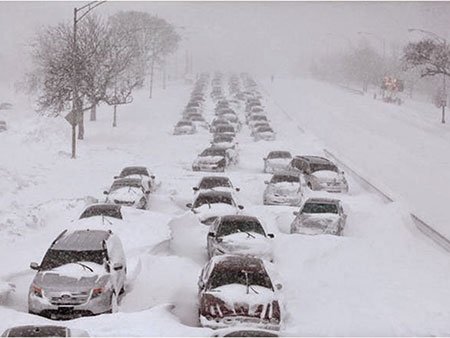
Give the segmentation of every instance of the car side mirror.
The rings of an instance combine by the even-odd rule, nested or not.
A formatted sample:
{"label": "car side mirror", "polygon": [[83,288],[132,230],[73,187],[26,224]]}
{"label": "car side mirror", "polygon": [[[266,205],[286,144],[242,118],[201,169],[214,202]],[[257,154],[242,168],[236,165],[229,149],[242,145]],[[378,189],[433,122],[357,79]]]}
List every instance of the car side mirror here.
{"label": "car side mirror", "polygon": [[109,192],[105,190],[103,193],[104,195],[108,195],[109,193]]}
{"label": "car side mirror", "polygon": [[341,171],[341,174],[344,175],[346,173],[343,171]]}
{"label": "car side mirror", "polygon": [[114,263],[113,268],[113,270],[118,271],[118,270],[122,270],[123,268],[123,264],[121,263]]}
{"label": "car side mirror", "polygon": [[119,176],[115,176],[112,178],[117,179],[119,178]]}
{"label": "car side mirror", "polygon": [[195,191],[198,191],[200,189],[197,187],[193,187],[194,192]]}
{"label": "car side mirror", "polygon": [[193,207],[192,203],[187,203],[186,206],[188,208],[192,208]]}
{"label": "car side mirror", "polygon": [[294,211],[293,214],[293,215],[298,216],[299,214],[299,212],[298,211]]}
{"label": "car side mirror", "polygon": [[275,285],[275,287],[277,290],[281,290],[282,288],[282,284],[278,283]]}
{"label": "car side mirror", "polygon": [[209,232],[208,235],[208,237],[214,237],[215,236],[213,232]]}
{"label": "car side mirror", "polygon": [[238,205],[238,208],[241,210],[245,209],[244,208],[244,206],[240,205]]}
{"label": "car side mirror", "polygon": [[264,184],[269,184],[269,181],[264,181]]}
{"label": "car side mirror", "polygon": [[145,190],[145,194],[150,194],[151,191],[149,190]]}
{"label": "car side mirror", "polygon": [[31,262],[33,263],[30,263],[30,268],[33,270],[38,270],[40,266],[39,265],[39,264],[35,262]]}
{"label": "car side mirror", "polygon": [[238,187],[234,189],[238,192],[240,191],[240,188],[239,189]]}
{"label": "car side mirror", "polygon": [[267,235],[268,238],[272,238],[272,239],[276,236],[274,234],[270,233],[268,234]]}
{"label": "car side mirror", "polygon": [[204,289],[205,285],[205,284],[201,279],[200,281],[199,279],[198,284],[199,289]]}
{"label": "car side mirror", "polygon": [[268,160],[266,159],[268,158],[263,158],[264,161]]}
{"label": "car side mirror", "polygon": [[153,179],[155,179],[155,175],[153,175],[149,176]]}

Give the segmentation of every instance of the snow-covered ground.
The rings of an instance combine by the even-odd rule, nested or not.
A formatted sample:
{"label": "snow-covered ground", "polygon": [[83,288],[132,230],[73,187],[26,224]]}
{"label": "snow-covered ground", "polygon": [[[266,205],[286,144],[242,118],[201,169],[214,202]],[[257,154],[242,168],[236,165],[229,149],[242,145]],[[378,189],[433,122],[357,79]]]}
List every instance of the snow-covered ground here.
{"label": "snow-covered ground", "polygon": [[[274,248],[276,277],[283,285],[283,332],[303,336],[349,336],[444,335],[450,334],[450,290],[446,287],[450,276],[448,254],[424,238],[413,225],[403,203],[387,204],[365,190],[349,176],[350,194],[341,196],[348,216],[344,237],[289,235],[289,227],[296,207],[263,206],[264,181],[271,177],[263,172],[263,158],[270,150],[288,150],[295,154],[321,154],[324,146],[343,154],[377,182],[396,191],[387,174],[402,182],[409,180],[411,198],[427,199],[427,190],[433,196],[421,208],[431,214],[442,204],[436,193],[443,185],[421,188],[424,179],[437,180],[436,169],[421,180],[417,179],[428,167],[427,160],[441,161],[422,150],[423,162],[415,163],[420,151],[405,148],[409,139],[413,146],[442,146],[448,134],[434,132],[432,127],[415,118],[408,122],[398,108],[340,91],[327,85],[308,80],[276,80],[274,85],[262,82],[269,94],[265,103],[277,137],[275,142],[254,142],[246,126],[237,136],[240,148],[240,162],[225,171],[235,186],[242,189],[237,195],[247,214],[257,216],[269,232],[275,233]],[[151,195],[147,228],[140,225],[133,229],[117,229],[126,250],[128,265],[127,291],[117,313],[57,323],[87,330],[92,336],[209,336],[212,330],[198,327],[197,308],[197,283],[199,272],[207,260],[206,247],[207,227],[199,223],[185,206],[194,196],[192,188],[204,174],[190,170],[191,164],[198,153],[209,145],[210,135],[206,130],[191,136],[172,136],[172,130],[189,98],[191,86],[172,82],[166,91],[156,90],[153,100],[149,100],[145,91],[136,94],[133,104],[119,108],[118,128],[111,128],[112,112],[111,107],[101,107],[97,122],[86,122],[86,140],[79,143],[77,160],[70,160],[70,126],[62,119],[37,117],[27,103],[17,104],[12,111],[0,111],[0,119],[7,119],[10,129],[0,135],[0,257],[0,291],[15,283],[15,291],[10,292],[6,300],[0,297],[0,332],[13,325],[53,322],[44,318],[27,314],[27,292],[34,273],[28,268],[30,261],[40,261],[52,240],[76,218],[87,204],[103,197],[102,193],[124,166],[136,164],[148,166],[162,183],[158,191]],[[204,114],[209,121],[214,116],[211,102]],[[393,129],[401,127],[406,131],[392,140]],[[280,107],[286,108],[295,121],[290,120]],[[437,144],[427,140],[419,140],[429,134]],[[437,149],[428,149],[435,154],[445,154]],[[308,132],[300,133],[297,123]],[[417,140],[412,136],[417,129]]]}

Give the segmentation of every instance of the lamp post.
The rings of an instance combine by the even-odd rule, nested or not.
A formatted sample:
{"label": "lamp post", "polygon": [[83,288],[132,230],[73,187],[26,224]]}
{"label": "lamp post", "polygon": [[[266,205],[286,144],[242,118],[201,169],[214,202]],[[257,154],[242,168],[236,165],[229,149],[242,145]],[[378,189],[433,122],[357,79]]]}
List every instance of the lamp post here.
{"label": "lamp post", "polygon": [[[443,50],[446,51],[447,47],[447,43],[446,39],[440,36],[433,32],[421,29],[415,28],[410,28],[409,27],[408,32],[419,32],[432,36],[432,37],[443,45]],[[446,80],[446,76],[445,73],[442,73],[442,85],[443,89],[444,97],[442,104],[442,108],[441,123],[445,125],[445,108],[447,104]]]}
{"label": "lamp post", "polygon": [[78,74],[77,32],[77,25],[90,11],[107,1],[93,1],[79,8],[74,8],[73,15],[73,32],[72,51],[73,53],[72,60],[72,111],[70,117],[66,117],[72,125],[72,158],[75,159],[76,157],[76,127],[79,123],[80,115],[82,113],[80,110],[80,99],[78,93],[78,87],[79,83]]}

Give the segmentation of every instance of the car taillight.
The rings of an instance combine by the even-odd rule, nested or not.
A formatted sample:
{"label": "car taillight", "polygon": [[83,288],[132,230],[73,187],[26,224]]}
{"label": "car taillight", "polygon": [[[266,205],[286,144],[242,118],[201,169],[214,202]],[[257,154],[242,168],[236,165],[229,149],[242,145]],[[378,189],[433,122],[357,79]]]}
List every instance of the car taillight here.
{"label": "car taillight", "polygon": [[32,285],[31,292],[32,293],[36,296],[42,298],[43,294],[42,296],[42,289],[35,285]]}
{"label": "car taillight", "polygon": [[106,288],[104,287],[97,287],[99,288],[94,288],[92,291],[92,298],[94,298],[100,295],[104,292],[105,292]]}

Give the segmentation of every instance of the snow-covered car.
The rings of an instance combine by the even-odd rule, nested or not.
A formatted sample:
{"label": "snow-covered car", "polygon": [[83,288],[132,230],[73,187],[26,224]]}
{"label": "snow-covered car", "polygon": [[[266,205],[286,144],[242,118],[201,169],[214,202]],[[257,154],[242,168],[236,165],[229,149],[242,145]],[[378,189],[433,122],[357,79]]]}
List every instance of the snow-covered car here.
{"label": "snow-covered car", "polygon": [[196,128],[199,129],[197,128],[209,129],[209,126],[205,119],[204,120],[203,116],[197,114],[195,115],[191,115],[186,118],[191,121],[192,121]]}
{"label": "snow-covered car", "polygon": [[149,197],[150,191],[143,183],[141,179],[135,178],[121,178],[114,181],[109,191],[104,191],[104,193],[107,197],[105,202],[110,203],[128,206],[132,206],[139,209],[147,209],[149,202]]}
{"label": "snow-covered car", "polygon": [[204,171],[219,172],[223,172],[230,162],[230,156],[225,148],[209,147],[202,152],[194,161],[192,165],[193,171]]}
{"label": "snow-covered car", "polygon": [[239,151],[238,144],[235,140],[234,142],[234,137],[230,135],[219,134],[215,134],[211,143],[212,146],[218,148],[222,148],[226,150],[230,160],[230,162],[235,164],[238,163],[239,159]]}
{"label": "snow-covered car", "polygon": [[250,255],[273,261],[272,244],[269,238],[274,238],[273,234],[266,234],[262,225],[256,217],[241,215],[225,215],[217,218],[211,225],[207,237],[207,249],[209,258],[217,255],[230,254]]}
{"label": "snow-covered car", "polygon": [[222,116],[220,117],[226,119],[233,127],[236,131],[239,131],[241,128],[241,124],[238,117],[235,113],[225,113],[219,116]]}
{"label": "snow-covered car", "polygon": [[303,196],[301,183],[300,179],[300,175],[290,172],[283,172],[279,171],[273,175],[270,181],[264,181],[267,186],[263,195],[263,203],[266,205],[279,205],[298,206],[301,204]]}
{"label": "snow-covered car", "polygon": [[253,137],[255,134],[256,130],[261,127],[270,127],[270,124],[266,121],[258,121],[260,122],[256,122],[251,129],[251,136]]}
{"label": "snow-covered car", "polygon": [[143,166],[131,166],[129,167],[125,167],[118,176],[115,176],[114,179],[127,178],[134,178],[141,179],[144,187],[151,191],[155,191],[157,186],[155,180],[156,178],[154,174],[147,168]]}
{"label": "snow-covered car", "polygon": [[225,176],[204,176],[197,185],[198,186],[193,187],[194,193],[213,190],[216,191],[226,191],[232,193],[235,191],[239,192],[240,188],[237,187],[235,188],[229,178]]}
{"label": "snow-covered car", "polygon": [[254,131],[253,136],[255,141],[263,140],[267,141],[271,141],[275,140],[275,133],[271,127],[266,126],[263,126],[259,127]]}
{"label": "snow-covered car", "polygon": [[214,133],[218,127],[223,126],[227,126],[231,125],[229,121],[221,118],[217,118],[216,120],[215,118],[211,124],[210,129],[211,134],[212,133]]}
{"label": "snow-covered car", "polygon": [[174,129],[173,135],[182,135],[195,134],[196,132],[196,127],[194,123],[192,121],[182,120],[177,123]]}
{"label": "snow-covered car", "polygon": [[203,327],[222,328],[239,325],[272,330],[279,330],[281,321],[281,313],[280,304],[275,290],[281,289],[280,283],[274,286],[262,260],[256,257],[237,255],[222,255],[213,257],[202,270],[198,281],[199,293],[199,311],[200,323]]}
{"label": "snow-covered car", "polygon": [[219,216],[231,214],[236,214],[245,207],[238,205],[230,192],[222,191],[205,191],[199,193],[196,197],[193,203],[189,203],[186,205],[199,219],[201,223],[209,225]]}
{"label": "snow-covered car", "polygon": [[231,124],[227,126],[225,125],[221,125],[216,127],[214,133],[215,134],[229,135],[235,137],[236,135],[236,131],[234,127]]}
{"label": "snow-covered car", "polygon": [[296,156],[289,164],[288,169],[299,172],[303,175],[306,185],[312,190],[324,190],[328,192],[348,192],[349,187],[344,175],[344,172],[339,170],[335,164],[329,160],[325,158],[317,156]]}
{"label": "snow-covered car", "polygon": [[287,335],[281,334],[279,332],[275,331],[257,329],[253,329],[248,327],[232,327],[234,328],[229,328],[214,330],[212,337],[283,337]]}
{"label": "snow-covered car", "polygon": [[26,325],[22,326],[18,326],[10,328],[3,332],[2,337],[90,337],[87,331],[80,329],[71,329],[67,327],[52,325]]}
{"label": "snow-covered car", "polygon": [[292,156],[290,152],[286,151],[272,151],[263,159],[264,161],[264,172],[267,173],[273,173],[277,171],[284,170],[287,168],[292,159]]}
{"label": "snow-covered car", "polygon": [[0,132],[6,131],[7,129],[7,125],[5,121],[0,121]]}
{"label": "snow-covered car", "polygon": [[115,311],[119,297],[124,294],[124,289],[126,277],[126,262],[125,257],[120,239],[109,230],[64,230],[53,242],[44,257],[40,265],[31,262],[30,267],[37,272],[29,288],[28,301],[28,312],[53,319],[69,319],[77,317],[109,313]]}
{"label": "snow-covered car", "polygon": [[308,235],[328,234],[342,236],[347,216],[344,211],[340,200],[325,198],[308,198],[298,212],[294,212],[295,218],[291,225],[291,233],[298,233]]}
{"label": "snow-covered car", "polygon": [[267,116],[260,114],[252,114],[248,119],[247,123],[248,123],[249,128],[251,128],[252,130],[256,123],[261,122],[269,122],[269,119],[268,121]]}

